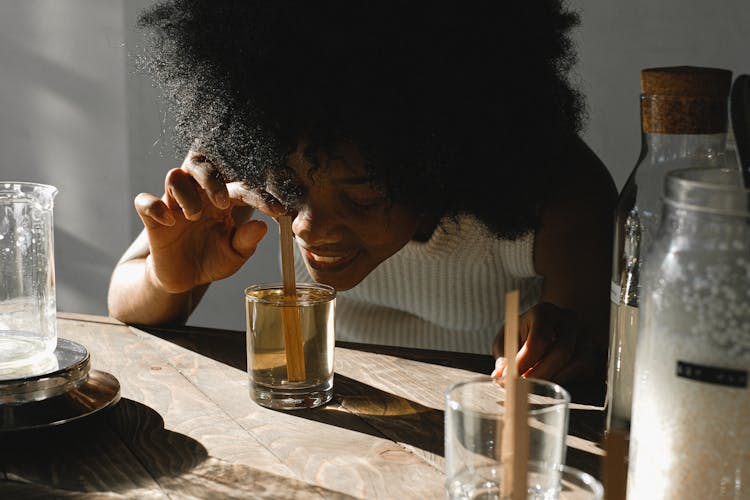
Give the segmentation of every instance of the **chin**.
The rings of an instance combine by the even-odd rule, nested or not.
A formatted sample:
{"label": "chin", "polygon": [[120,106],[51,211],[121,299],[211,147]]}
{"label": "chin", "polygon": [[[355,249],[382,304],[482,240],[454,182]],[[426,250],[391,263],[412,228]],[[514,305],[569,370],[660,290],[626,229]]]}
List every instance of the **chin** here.
{"label": "chin", "polygon": [[331,276],[327,274],[323,274],[311,272],[310,275],[314,282],[320,283],[331,286],[337,291],[345,291],[350,289],[357,285],[361,280],[354,281],[340,277]]}
{"label": "chin", "polygon": [[351,289],[362,281],[367,273],[364,274],[356,272],[352,269],[334,272],[326,272],[314,268],[306,261],[306,266],[309,274],[313,281],[331,286],[337,291],[345,291]]}

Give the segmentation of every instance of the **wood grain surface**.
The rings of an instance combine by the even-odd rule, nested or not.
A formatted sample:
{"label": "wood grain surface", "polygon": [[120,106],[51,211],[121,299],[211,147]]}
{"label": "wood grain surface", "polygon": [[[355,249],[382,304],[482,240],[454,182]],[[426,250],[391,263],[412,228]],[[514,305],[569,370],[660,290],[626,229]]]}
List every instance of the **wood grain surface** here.
{"label": "wood grain surface", "polygon": [[[444,496],[443,393],[450,384],[491,371],[492,357],[352,344],[337,343],[333,402],[319,409],[282,412],[262,408],[249,399],[244,333],[197,328],[165,329],[141,328],[123,325],[107,317],[59,314],[58,336],[81,343],[90,351],[92,367],[113,374],[121,383],[122,400],[109,410],[78,421],[47,429],[0,434],[0,498],[435,498]],[[601,451],[597,444],[603,420],[601,407],[579,404],[572,409],[567,463],[598,476]]]}

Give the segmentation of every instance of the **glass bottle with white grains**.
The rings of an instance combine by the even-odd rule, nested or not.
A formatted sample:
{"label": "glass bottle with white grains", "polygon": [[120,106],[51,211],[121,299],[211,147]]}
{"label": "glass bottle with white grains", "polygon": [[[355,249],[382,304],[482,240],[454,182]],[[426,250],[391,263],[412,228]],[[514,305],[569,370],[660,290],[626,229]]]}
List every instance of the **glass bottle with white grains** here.
{"label": "glass bottle with white grains", "polygon": [[642,273],[639,335],[636,355],[627,493],[628,500],[750,499],[750,392],[747,384],[750,365],[750,191],[744,188],[738,169],[718,169],[710,167],[678,170],[667,174],[663,218]]}
{"label": "glass bottle with white grains", "polygon": [[631,415],[635,353],[638,325],[641,274],[646,254],[658,228],[662,205],[661,198],[666,174],[670,171],[694,166],[725,167],[725,152],[727,128],[727,105],[732,76],[731,71],[717,68],[678,66],[645,69],[641,71],[641,95],[640,100],[642,143],[640,156],[620,194],[615,216],[615,233],[611,290],[610,340],[606,401],[607,415],[606,427],[608,432],[613,430],[629,432]]}

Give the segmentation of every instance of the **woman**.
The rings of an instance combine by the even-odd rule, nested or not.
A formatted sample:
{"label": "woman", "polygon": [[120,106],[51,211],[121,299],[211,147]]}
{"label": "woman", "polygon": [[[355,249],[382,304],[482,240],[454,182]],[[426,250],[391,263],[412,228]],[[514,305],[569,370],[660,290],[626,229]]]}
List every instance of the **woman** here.
{"label": "woman", "polygon": [[520,289],[522,300],[519,370],[527,376],[564,381],[600,375],[606,359],[612,210],[616,194],[609,172],[578,137],[582,119],[582,99],[566,78],[575,56],[568,35],[577,17],[552,0],[513,5],[444,5],[390,2],[226,2],[174,0],[152,7],[140,19],[152,42],[142,61],[164,90],[176,116],[179,147],[189,151],[182,166],[167,173],[163,197],[141,193],[135,206],[146,228],[115,267],[110,288],[110,314],[126,322],[160,324],[185,322],[210,283],[233,274],[249,259],[268,228],[250,215],[255,208],[273,216],[290,213],[300,253],[298,280],[328,283],[338,289],[337,335],[339,339],[478,352],[501,354],[505,291]]}

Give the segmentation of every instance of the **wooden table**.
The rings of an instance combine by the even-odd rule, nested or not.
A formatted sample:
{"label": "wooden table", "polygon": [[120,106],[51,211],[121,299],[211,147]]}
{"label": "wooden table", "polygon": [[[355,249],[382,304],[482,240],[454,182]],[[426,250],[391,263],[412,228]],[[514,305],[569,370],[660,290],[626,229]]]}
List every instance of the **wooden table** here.
{"label": "wooden table", "polygon": [[[491,371],[492,358],[483,356],[337,343],[334,400],[323,408],[282,413],[260,407],[249,399],[244,333],[185,327],[176,330],[135,328],[105,317],[59,314],[58,336],[81,343],[90,351],[92,368],[112,373],[121,383],[121,401],[109,410],[58,427],[0,434],[0,498],[381,498],[386,499],[443,498],[443,392],[449,384]],[[599,477],[600,447],[603,413],[600,405],[572,404],[567,462]]]}

